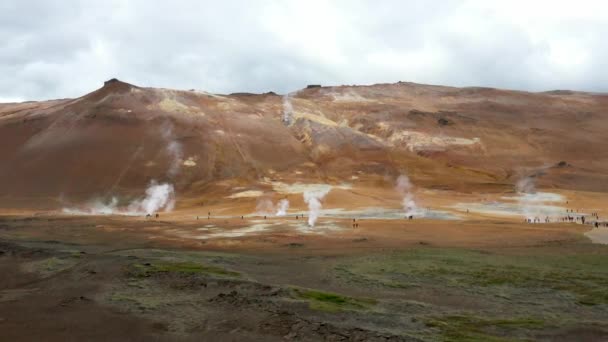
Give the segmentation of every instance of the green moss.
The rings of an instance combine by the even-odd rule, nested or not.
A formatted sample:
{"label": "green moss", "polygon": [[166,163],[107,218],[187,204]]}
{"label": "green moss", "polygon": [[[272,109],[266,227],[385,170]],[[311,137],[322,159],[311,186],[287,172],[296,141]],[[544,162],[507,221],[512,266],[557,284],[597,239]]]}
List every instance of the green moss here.
{"label": "green moss", "polygon": [[364,299],[345,296],[333,293],[317,291],[308,289],[294,288],[293,291],[294,298],[301,299],[308,301],[311,309],[330,312],[336,312],[348,310],[365,310],[370,308],[377,303],[375,300],[366,298]]}
{"label": "green moss", "polygon": [[426,326],[438,329],[444,341],[487,341],[491,342],[520,341],[522,339],[504,337],[499,335],[498,331],[502,330],[507,331],[511,334],[516,330],[542,329],[546,326],[543,321],[529,318],[503,319],[486,319],[472,316],[456,315],[451,316],[433,317],[426,320]]}
{"label": "green moss", "polygon": [[383,276],[374,272],[369,274],[365,273],[354,272],[345,265],[334,267],[338,278],[346,279],[346,281],[368,286],[379,286],[398,289],[405,289],[417,287],[420,285],[409,282],[390,278],[392,277]]}
{"label": "green moss", "polygon": [[24,264],[24,270],[30,272],[37,273],[44,277],[47,277],[75,266],[78,262],[77,258],[67,257],[51,257],[49,258],[35,261]]}
{"label": "green moss", "polygon": [[110,302],[120,303],[129,307],[136,308],[140,310],[154,310],[159,308],[163,303],[162,299],[152,296],[145,296],[140,294],[126,293],[113,293],[109,298]]}
{"label": "green moss", "polygon": [[159,263],[137,264],[132,265],[131,270],[131,274],[136,277],[150,277],[159,274],[168,273],[189,275],[202,274],[230,277],[238,277],[241,275],[237,272],[231,271],[215,266],[205,265],[200,263],[190,262],[179,262],[177,263]]}
{"label": "green moss", "polygon": [[144,259],[156,259],[182,261],[213,260],[230,260],[239,257],[238,255],[230,254],[226,253],[205,251],[206,252],[196,251],[197,252],[179,250],[149,249],[132,249],[113,252],[111,254],[123,256],[135,256]]}
{"label": "green moss", "polygon": [[338,265],[335,269],[337,276],[350,282],[396,288],[401,287],[406,288],[416,286],[434,286],[439,283],[444,287],[460,288],[469,291],[476,291],[496,293],[498,288],[525,289],[548,289],[556,293],[561,291],[571,293],[577,304],[588,305],[608,304],[608,263],[600,262],[608,257],[608,253],[573,255],[542,254],[538,255],[504,255],[461,249],[418,248],[410,251],[356,260],[350,263]]}

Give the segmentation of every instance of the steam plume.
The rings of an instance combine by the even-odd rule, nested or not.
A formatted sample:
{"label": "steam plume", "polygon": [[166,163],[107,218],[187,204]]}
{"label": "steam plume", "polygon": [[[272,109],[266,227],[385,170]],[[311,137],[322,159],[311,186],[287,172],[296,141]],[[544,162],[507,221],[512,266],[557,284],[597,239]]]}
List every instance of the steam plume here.
{"label": "steam plume", "polygon": [[[95,200],[89,203],[83,208],[79,209],[75,208],[65,208],[62,210],[66,213],[88,215],[108,215],[112,214],[131,215],[152,214],[159,211],[171,211],[175,204],[175,191],[173,185],[169,183],[158,184],[154,179],[145,191],[146,197],[133,201],[124,208],[118,208],[118,199],[114,197],[107,203],[101,200]],[[170,164],[167,173],[168,177],[172,179],[179,173],[180,167],[183,157],[182,145],[176,139],[173,130],[173,124],[168,121],[160,127],[161,136],[167,143],[165,151],[170,158]]]}
{"label": "steam plume", "polygon": [[516,190],[519,196],[519,203],[521,210],[523,214],[525,219],[533,219],[539,216],[539,213],[535,212],[533,203],[531,202],[536,202],[534,195],[536,192],[534,181],[534,179],[530,177],[526,177],[519,180],[516,184]]}
{"label": "steam plume", "polygon": [[417,207],[410,189],[414,188],[409,179],[406,175],[402,174],[397,179],[396,185],[396,189],[403,198],[402,203],[403,208],[406,216],[412,215],[417,211]]}
{"label": "steam plume", "polygon": [[286,199],[282,199],[278,202],[276,216],[285,216],[289,207],[290,204],[288,200]]}
{"label": "steam plume", "polygon": [[170,158],[170,164],[167,173],[170,178],[175,177],[179,173],[180,169],[180,165],[183,158],[183,152],[181,143],[177,141],[173,132],[173,126],[169,121],[161,127],[161,134],[167,143],[166,148],[166,152]]}
{"label": "steam plume", "polygon": [[259,215],[272,215],[274,212],[274,205],[271,199],[270,199],[266,197],[262,197],[257,200],[256,209],[256,213]]}
{"label": "steam plume", "polygon": [[153,180],[145,191],[145,197],[133,201],[125,207],[119,207],[117,198],[113,196],[109,202],[105,202],[99,199],[93,200],[83,207],[79,208],[63,208],[63,212],[70,214],[85,215],[110,215],[114,214],[123,215],[135,215],[152,214],[159,211],[163,211],[167,212],[173,210],[175,202],[173,185],[167,183],[159,184]]}
{"label": "steam plume", "polygon": [[321,201],[329,192],[332,188],[324,188],[326,189],[309,190],[304,192],[303,196],[305,203],[307,203],[309,208],[308,221],[309,227],[314,227],[315,223],[318,218],[320,211],[322,207]]}
{"label": "steam plume", "polygon": [[115,197],[111,197],[110,201],[106,202],[100,199],[96,199],[91,201],[83,208],[63,208],[64,213],[80,215],[108,215],[112,214],[117,211],[118,199]]}
{"label": "steam plume", "polygon": [[525,177],[527,178],[520,179],[516,184],[516,189],[518,193],[527,193],[531,194],[536,192],[534,181],[531,177]]}
{"label": "steam plume", "polygon": [[146,195],[143,199],[137,200],[131,203],[128,208],[130,212],[141,214],[152,214],[160,210],[167,211],[172,211],[175,205],[174,192],[174,186],[168,183],[158,184],[153,180],[150,185],[146,190]]}
{"label": "steam plume", "polygon": [[294,92],[283,95],[283,122],[288,126],[292,124],[293,122],[293,107],[291,101],[291,97],[297,94],[299,92]]}

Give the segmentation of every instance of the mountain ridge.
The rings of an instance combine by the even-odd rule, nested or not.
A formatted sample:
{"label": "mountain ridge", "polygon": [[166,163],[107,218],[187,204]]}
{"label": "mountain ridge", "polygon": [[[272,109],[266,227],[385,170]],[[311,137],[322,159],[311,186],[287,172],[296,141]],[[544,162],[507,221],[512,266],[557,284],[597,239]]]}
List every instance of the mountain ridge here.
{"label": "mountain ridge", "polygon": [[[427,85],[405,82],[364,86],[311,87],[281,96],[273,93],[225,95],[194,91],[142,87],[112,78],[97,90],[77,98],[0,105],[0,149],[4,162],[0,167],[0,187],[4,192],[0,205],[55,206],[61,198],[85,199],[112,191],[128,196],[141,192],[151,180],[171,181],[184,197],[205,197],[218,182],[261,184],[265,178],[276,177],[305,182],[346,182],[356,177],[372,184],[405,172],[421,187],[450,189],[454,191],[507,191],[519,178],[542,171],[540,186],[587,191],[608,191],[608,153],[602,147],[607,127],[608,95],[574,92],[545,94],[475,87],[463,88]],[[11,198],[22,198],[25,204],[11,203]],[[561,162],[569,167],[549,168]],[[180,147],[177,155],[168,150]]]}

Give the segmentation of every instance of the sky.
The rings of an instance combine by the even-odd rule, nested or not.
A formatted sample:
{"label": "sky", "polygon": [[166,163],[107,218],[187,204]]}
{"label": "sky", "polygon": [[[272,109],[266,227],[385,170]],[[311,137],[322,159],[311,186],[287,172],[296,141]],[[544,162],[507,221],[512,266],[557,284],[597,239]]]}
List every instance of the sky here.
{"label": "sky", "polygon": [[400,81],[457,86],[483,86],[534,91],[561,89],[608,92],[608,1],[431,0],[421,1],[391,0],[280,0],[224,0],[220,1],[192,0],[153,1],[147,0],[2,0],[0,4],[0,102],[77,97],[101,87],[104,81],[114,77],[141,86],[202,90],[217,93],[246,92],[290,92],[312,84],[332,85],[390,83]]}

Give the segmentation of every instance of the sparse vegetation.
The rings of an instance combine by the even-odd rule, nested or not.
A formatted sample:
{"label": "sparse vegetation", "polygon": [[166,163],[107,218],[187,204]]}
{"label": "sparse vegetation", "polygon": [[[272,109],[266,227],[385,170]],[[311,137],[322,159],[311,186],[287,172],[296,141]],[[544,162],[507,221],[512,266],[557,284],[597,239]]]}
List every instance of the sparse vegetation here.
{"label": "sparse vegetation", "polygon": [[78,259],[70,255],[69,256],[57,257],[52,257],[40,260],[30,262],[23,265],[23,269],[27,272],[38,273],[43,277],[47,277],[72,267],[78,263]]}
{"label": "sparse vegetation", "polygon": [[428,318],[425,322],[426,326],[438,329],[444,341],[456,342],[460,341],[475,342],[495,342],[522,341],[525,339],[511,338],[506,338],[497,334],[502,330],[509,330],[512,336],[519,330],[541,329],[546,325],[543,321],[529,318],[497,319],[490,319],[471,316],[457,315]]}
{"label": "sparse vegetation", "polygon": [[529,255],[502,255],[470,250],[458,249],[419,248],[410,251],[379,257],[368,258],[348,264],[341,264],[335,268],[338,276],[347,281],[379,286],[392,287],[434,286],[440,284],[445,287],[457,288],[489,294],[497,292],[497,288],[510,289],[547,289],[555,294],[561,291],[570,293],[578,305],[587,305],[608,304],[608,263],[601,262],[602,257],[594,254],[562,255],[549,254]]}
{"label": "sparse vegetation", "polygon": [[376,300],[367,298],[363,299],[350,297],[328,292],[323,292],[316,290],[296,288],[292,290],[295,298],[300,299],[307,300],[311,309],[330,312],[335,312],[349,310],[365,310],[370,308],[376,304]]}
{"label": "sparse vegetation", "polygon": [[136,277],[149,277],[160,274],[167,274],[167,273],[188,275],[201,274],[230,277],[239,277],[240,275],[238,272],[230,271],[220,267],[201,264],[202,263],[189,262],[167,263],[160,262],[158,263],[140,263],[132,265],[129,272]]}
{"label": "sparse vegetation", "polygon": [[140,294],[124,293],[113,293],[109,298],[110,302],[122,303],[128,306],[136,308],[139,310],[154,310],[158,308],[162,303],[158,297],[150,296],[147,297]]}

